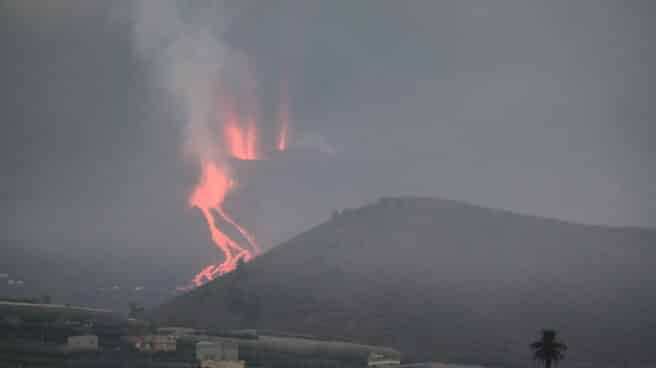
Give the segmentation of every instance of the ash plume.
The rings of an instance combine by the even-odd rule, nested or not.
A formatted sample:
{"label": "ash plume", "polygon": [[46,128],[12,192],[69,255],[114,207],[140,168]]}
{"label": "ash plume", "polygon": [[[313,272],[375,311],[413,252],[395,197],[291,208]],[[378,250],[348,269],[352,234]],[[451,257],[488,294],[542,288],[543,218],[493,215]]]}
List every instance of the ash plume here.
{"label": "ash plume", "polygon": [[[215,99],[217,85],[230,70],[234,70],[240,57],[237,51],[230,48],[220,37],[227,27],[227,7],[220,3],[213,2],[206,7],[195,9],[191,8],[192,3],[163,0],[141,0],[134,3],[134,48],[142,59],[151,64],[154,81],[157,85],[165,88],[184,120],[184,152],[201,160],[224,160],[226,154],[217,140],[218,135],[214,134],[213,115],[217,108]],[[207,19],[209,14],[213,15],[211,19]]]}
{"label": "ash plume", "polygon": [[[246,64],[238,52],[230,48],[221,37],[227,26],[226,19],[233,19],[237,15],[228,11],[224,3],[212,3],[202,7],[193,7],[192,3],[154,0],[143,0],[135,3],[135,48],[141,57],[152,65],[155,82],[166,89],[184,122],[184,154],[198,165],[200,173],[197,183],[190,192],[188,205],[201,211],[208,227],[211,240],[224,257],[222,263],[205,266],[197,275],[190,286],[198,285],[234,270],[241,261],[249,261],[261,252],[254,235],[228,213],[223,207],[224,201],[236,184],[227,156],[240,160],[260,160],[258,145],[257,109],[254,79],[247,70],[239,70]],[[235,235],[231,235],[222,227],[229,227]]]}

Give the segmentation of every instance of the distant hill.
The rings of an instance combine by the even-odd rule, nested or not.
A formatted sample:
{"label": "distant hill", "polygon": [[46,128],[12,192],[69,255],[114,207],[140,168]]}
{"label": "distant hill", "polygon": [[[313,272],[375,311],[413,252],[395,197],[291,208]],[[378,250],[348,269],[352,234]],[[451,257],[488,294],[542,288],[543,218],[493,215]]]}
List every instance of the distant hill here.
{"label": "distant hill", "polygon": [[426,198],[385,198],[363,208],[338,212],[328,221],[288,241],[234,272],[152,310],[153,317],[165,323],[193,325],[206,328],[258,328],[354,340],[359,342],[392,346],[402,351],[406,361],[443,361],[519,368],[531,362],[528,345],[545,326],[555,328],[570,347],[565,364],[572,367],[634,365],[656,362],[656,270],[656,230],[581,225],[479,207],[452,201]]}

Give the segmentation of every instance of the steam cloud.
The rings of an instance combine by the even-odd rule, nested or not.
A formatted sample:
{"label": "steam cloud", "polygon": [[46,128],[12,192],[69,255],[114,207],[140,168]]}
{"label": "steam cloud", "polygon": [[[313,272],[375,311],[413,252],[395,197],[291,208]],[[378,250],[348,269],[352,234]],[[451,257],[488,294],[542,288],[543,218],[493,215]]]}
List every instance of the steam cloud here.
{"label": "steam cloud", "polygon": [[[227,156],[242,160],[258,159],[256,123],[252,109],[256,107],[254,96],[255,85],[247,72],[241,73],[235,67],[246,63],[236,62],[240,56],[222,41],[221,34],[226,29],[223,20],[228,19],[223,8],[213,2],[209,7],[191,8],[191,3],[154,0],[143,0],[136,3],[135,18],[135,48],[141,56],[153,65],[156,82],[162,84],[172,97],[186,122],[184,152],[198,163],[201,173],[197,184],[190,194],[189,205],[201,211],[207,223],[212,241],[224,256],[223,263],[205,266],[194,279],[193,284],[199,285],[235,269],[239,261],[249,261],[261,252],[253,235],[228,214],[222,206],[225,199],[234,184]],[[229,84],[228,75],[247,76],[236,85],[246,85],[245,103],[248,109],[240,112],[236,94],[226,88]],[[222,230],[223,226],[230,227],[238,234],[237,238]],[[248,114],[244,121],[242,113]]]}
{"label": "steam cloud", "polygon": [[[215,99],[217,84],[224,80],[224,76],[238,65],[235,60],[240,59],[239,53],[222,42],[221,34],[226,30],[226,7],[216,3],[201,9],[191,9],[192,3],[166,0],[140,0],[135,3],[134,16],[135,48],[141,57],[152,65],[155,83],[164,87],[172,97],[177,108],[181,110],[186,124],[184,131],[185,138],[184,151],[200,159],[224,161],[226,154],[216,140],[219,135],[213,133],[212,121],[217,108]],[[209,14],[213,15],[211,19],[205,19]]]}

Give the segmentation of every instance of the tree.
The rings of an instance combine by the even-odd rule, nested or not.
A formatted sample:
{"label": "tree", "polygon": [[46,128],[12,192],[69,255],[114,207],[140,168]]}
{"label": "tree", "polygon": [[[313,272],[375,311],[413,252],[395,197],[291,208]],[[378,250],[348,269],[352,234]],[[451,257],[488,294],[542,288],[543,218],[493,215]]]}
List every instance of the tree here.
{"label": "tree", "polygon": [[542,330],[542,336],[540,340],[533,342],[530,346],[533,352],[534,359],[544,362],[545,368],[551,368],[552,363],[557,363],[564,358],[564,353],[567,349],[566,345],[556,340],[556,331],[554,330],[544,329],[546,330]]}

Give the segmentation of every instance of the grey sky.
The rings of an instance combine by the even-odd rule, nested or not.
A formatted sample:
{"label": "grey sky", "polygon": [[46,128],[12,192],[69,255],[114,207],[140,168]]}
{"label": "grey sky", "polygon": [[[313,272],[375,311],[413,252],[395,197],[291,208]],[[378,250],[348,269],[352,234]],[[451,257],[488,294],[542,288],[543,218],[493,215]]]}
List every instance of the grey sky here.
{"label": "grey sky", "polygon": [[[296,1],[229,2],[229,23],[224,40],[255,65],[265,131],[272,135],[270,120],[281,80],[289,83],[295,148],[272,160],[240,166],[240,188],[229,205],[267,248],[327,218],[333,208],[355,207],[384,195],[417,194],[469,201],[476,204],[585,223],[656,226],[656,200],[653,125],[655,110],[649,99],[655,53],[649,43],[655,33],[648,23],[654,12],[648,1],[529,1],[525,0],[381,1]],[[29,246],[69,249],[102,248],[171,265],[191,274],[209,256],[216,257],[200,214],[188,208],[185,201],[198,172],[182,155],[183,136],[181,114],[152,77],[154,67],[135,52],[131,6],[110,2],[60,0],[44,2],[2,2],[1,64],[2,81],[2,192],[6,242]],[[212,25],[214,2],[197,1],[188,13]]]}

